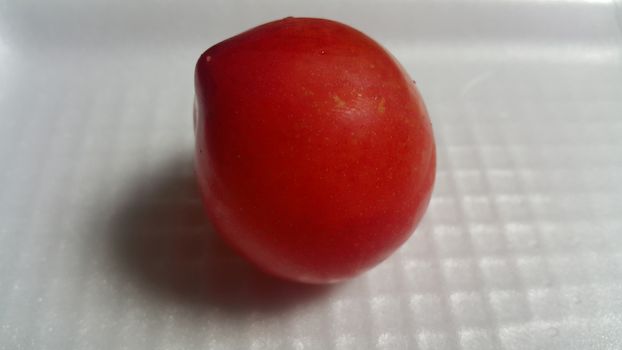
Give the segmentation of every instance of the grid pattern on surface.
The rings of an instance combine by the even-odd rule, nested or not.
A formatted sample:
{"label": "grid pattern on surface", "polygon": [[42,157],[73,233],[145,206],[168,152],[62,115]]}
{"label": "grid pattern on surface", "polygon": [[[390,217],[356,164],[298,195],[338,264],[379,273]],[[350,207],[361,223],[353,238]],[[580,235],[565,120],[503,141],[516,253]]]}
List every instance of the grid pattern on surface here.
{"label": "grid pattern on surface", "polygon": [[230,252],[214,234],[202,214],[192,174],[192,67],[199,48],[190,45],[172,50],[151,45],[141,53],[121,47],[113,51],[43,49],[43,53],[25,48],[0,56],[8,69],[0,69],[0,195],[0,349],[178,349],[197,348],[230,349],[613,349],[622,347],[622,178],[622,50],[619,42],[609,42],[601,52],[579,44],[557,50],[527,44],[517,53],[491,44],[479,57],[477,49],[434,45],[394,46],[394,53],[414,76],[426,100],[437,138],[439,163],[436,186],[426,217],[412,238],[392,257],[360,278],[329,288],[314,288],[275,281],[260,274]]}

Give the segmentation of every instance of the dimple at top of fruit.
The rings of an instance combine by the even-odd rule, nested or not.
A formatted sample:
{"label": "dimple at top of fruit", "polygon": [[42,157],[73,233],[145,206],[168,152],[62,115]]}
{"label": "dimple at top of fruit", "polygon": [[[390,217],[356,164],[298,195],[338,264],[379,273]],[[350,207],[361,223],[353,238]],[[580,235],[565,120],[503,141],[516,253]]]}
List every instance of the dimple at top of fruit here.
{"label": "dimple at top of fruit", "polygon": [[288,18],[265,24],[228,39],[208,49],[199,59],[196,67],[197,121],[196,125],[197,173],[207,212],[221,236],[257,266],[275,275],[305,282],[328,282],[353,276],[383,260],[411,234],[426,208],[434,182],[435,152],[432,130],[423,102],[412,80],[395,59],[377,43],[357,30],[334,21],[309,18]]}

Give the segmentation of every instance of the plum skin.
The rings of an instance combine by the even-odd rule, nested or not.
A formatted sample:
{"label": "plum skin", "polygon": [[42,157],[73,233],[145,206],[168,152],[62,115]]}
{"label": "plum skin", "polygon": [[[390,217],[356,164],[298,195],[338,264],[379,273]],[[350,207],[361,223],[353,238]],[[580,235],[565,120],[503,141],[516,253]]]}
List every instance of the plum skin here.
{"label": "plum skin", "polygon": [[241,254],[265,272],[287,279],[310,283],[329,283],[352,277],[374,266],[389,256],[411,235],[426,210],[434,184],[436,160],[433,132],[423,101],[412,80],[396,60],[377,43],[359,31],[335,21],[310,18],[286,18],[256,27],[213,46],[200,56],[195,71],[196,104],[195,108],[196,172],[206,212],[218,233]]}

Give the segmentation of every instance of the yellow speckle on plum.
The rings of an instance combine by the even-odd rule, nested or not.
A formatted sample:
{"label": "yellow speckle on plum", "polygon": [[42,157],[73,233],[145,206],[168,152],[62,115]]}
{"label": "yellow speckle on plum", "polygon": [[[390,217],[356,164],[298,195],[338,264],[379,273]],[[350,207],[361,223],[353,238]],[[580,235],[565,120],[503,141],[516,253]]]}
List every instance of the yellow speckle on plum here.
{"label": "yellow speckle on plum", "polygon": [[332,97],[335,103],[336,107],[342,108],[345,107],[346,104],[345,103],[338,95],[333,95]]}
{"label": "yellow speckle on plum", "polygon": [[377,109],[378,113],[383,114],[385,111],[385,99],[386,98],[382,97],[377,107]]}

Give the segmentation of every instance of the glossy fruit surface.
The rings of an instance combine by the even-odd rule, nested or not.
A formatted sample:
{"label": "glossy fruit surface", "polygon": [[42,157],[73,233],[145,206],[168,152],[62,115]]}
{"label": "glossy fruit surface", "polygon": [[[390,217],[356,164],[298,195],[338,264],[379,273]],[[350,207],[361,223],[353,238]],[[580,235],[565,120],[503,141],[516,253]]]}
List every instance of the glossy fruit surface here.
{"label": "glossy fruit surface", "polygon": [[435,176],[435,149],[432,130],[423,102],[413,82],[395,59],[373,40],[351,27],[329,20],[305,18],[287,18],[259,26],[211,47],[198,60],[195,77],[197,105],[195,112],[197,174],[207,212],[218,233],[244,256],[263,270],[284,278],[311,283],[325,283],[351,277],[375,265],[387,257],[410,236],[427,207]]}

